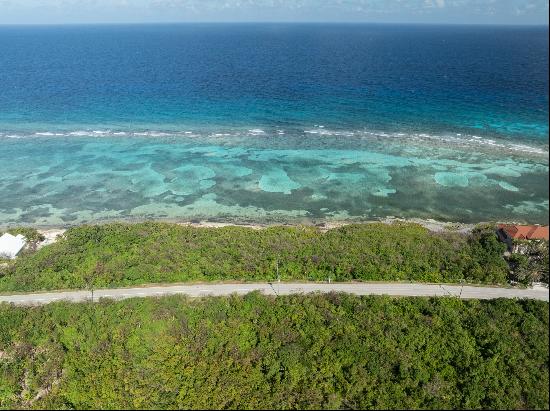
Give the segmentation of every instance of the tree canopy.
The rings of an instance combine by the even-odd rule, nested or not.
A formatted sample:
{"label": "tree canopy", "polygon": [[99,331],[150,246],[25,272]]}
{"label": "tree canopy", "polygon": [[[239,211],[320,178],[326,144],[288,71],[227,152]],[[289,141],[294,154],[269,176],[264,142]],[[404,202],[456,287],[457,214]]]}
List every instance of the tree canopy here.
{"label": "tree canopy", "polygon": [[69,229],[61,240],[0,267],[0,291],[19,291],[44,289],[85,288],[93,277],[95,287],[125,286],[156,282],[210,281],[237,280],[274,280],[278,266],[282,280],[333,280],[453,282],[461,281],[500,284],[507,282],[509,269],[503,257],[505,245],[498,241],[493,227],[480,227],[468,235],[451,232],[434,233],[417,224],[355,224],[323,232],[314,227],[274,227],[258,230],[243,227],[199,228],[163,223],[148,222],[136,224],[115,224],[80,226]]}
{"label": "tree canopy", "polygon": [[191,299],[181,296],[74,304],[62,302],[31,308],[0,305],[0,408],[124,409],[129,408],[191,409],[234,408],[289,409],[293,408],[404,409],[549,409],[549,377],[548,302],[523,300],[464,301],[453,298],[410,298],[364,297],[342,294],[322,294],[270,297],[254,293],[243,296]]}

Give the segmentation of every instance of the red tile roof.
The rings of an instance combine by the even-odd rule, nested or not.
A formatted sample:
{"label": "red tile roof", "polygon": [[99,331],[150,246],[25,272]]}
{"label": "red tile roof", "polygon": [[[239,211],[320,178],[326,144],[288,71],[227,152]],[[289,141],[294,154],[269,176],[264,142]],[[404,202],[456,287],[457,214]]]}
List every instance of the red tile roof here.
{"label": "red tile roof", "polygon": [[540,239],[549,240],[549,226],[527,225],[510,225],[500,224],[499,229],[503,230],[508,236],[514,239],[527,239],[531,240]]}

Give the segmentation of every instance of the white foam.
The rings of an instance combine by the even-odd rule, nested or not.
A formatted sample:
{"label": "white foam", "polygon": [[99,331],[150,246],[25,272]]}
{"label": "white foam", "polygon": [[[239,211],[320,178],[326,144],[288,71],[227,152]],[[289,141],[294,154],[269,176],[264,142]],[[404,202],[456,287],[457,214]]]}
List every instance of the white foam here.
{"label": "white foam", "polygon": [[370,136],[388,138],[386,137],[403,138],[403,137],[417,141],[428,140],[434,140],[466,147],[471,146],[487,147],[496,148],[508,151],[520,151],[533,154],[548,155],[548,151],[539,147],[535,147],[524,144],[513,143],[504,141],[497,142],[496,140],[475,135],[464,135],[456,132],[455,137],[447,135],[442,135],[422,133],[412,133],[408,135],[401,133],[396,133],[388,134],[384,132],[362,132],[363,135]]}
{"label": "white foam", "polygon": [[[401,141],[405,144],[413,142],[420,143],[432,141],[436,144],[454,146],[465,148],[470,147],[484,149],[496,149],[509,152],[521,152],[526,154],[548,156],[548,145],[540,145],[513,141],[488,138],[473,134],[469,135],[461,133],[439,134],[431,134],[426,132],[408,133],[401,131],[394,132],[366,130],[344,130],[328,129],[324,126],[315,124],[312,128],[303,130],[301,133],[325,137],[349,137],[375,139],[393,139],[397,142]],[[5,131],[0,133],[0,137],[9,138],[42,137],[64,136],[87,137],[132,136],[157,137],[174,136],[199,137],[229,137],[262,136],[268,133],[262,129],[255,128],[245,131],[235,130],[231,132],[224,131],[207,133],[188,131],[162,131],[158,130],[138,131],[113,131],[112,129],[82,130],[67,131],[63,132],[45,130],[32,133],[9,133]],[[285,135],[289,132],[281,129],[275,129],[269,133],[275,135]]]}
{"label": "white foam", "polygon": [[315,134],[323,136],[341,136],[350,137],[356,135],[356,132],[352,131],[340,131],[332,130],[321,128],[320,127],[317,129],[308,129],[303,131],[304,133],[309,134]]}
{"label": "white foam", "polygon": [[539,148],[529,146],[520,144],[510,144],[509,148],[513,150],[531,153],[538,154],[548,154],[548,152]]}

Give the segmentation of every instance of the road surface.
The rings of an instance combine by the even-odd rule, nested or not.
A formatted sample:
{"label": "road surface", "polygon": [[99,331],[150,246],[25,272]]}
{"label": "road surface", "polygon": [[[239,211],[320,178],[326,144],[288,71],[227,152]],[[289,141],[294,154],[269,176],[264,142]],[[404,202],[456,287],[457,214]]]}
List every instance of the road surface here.
{"label": "road surface", "polygon": [[[549,301],[549,289],[544,287],[525,289],[467,286],[453,285],[390,283],[389,283],[275,283],[212,284],[177,285],[93,290],[93,302],[103,298],[118,299],[137,297],[156,297],[165,295],[184,294],[192,297],[207,296],[220,296],[234,294],[244,294],[254,291],[259,291],[265,294],[274,295],[282,295],[298,293],[323,292],[343,292],[361,295],[422,296],[454,296],[464,299],[524,298]],[[92,300],[92,292],[81,290],[79,291],[45,292],[28,294],[6,295],[0,295],[0,303],[4,302],[20,305],[28,305],[47,304],[54,301],[65,300],[76,302],[88,301]]]}

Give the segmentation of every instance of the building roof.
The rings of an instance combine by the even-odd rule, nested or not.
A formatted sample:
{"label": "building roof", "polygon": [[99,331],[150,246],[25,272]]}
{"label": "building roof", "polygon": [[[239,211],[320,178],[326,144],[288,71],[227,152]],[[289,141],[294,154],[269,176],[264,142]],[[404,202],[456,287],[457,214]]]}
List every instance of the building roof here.
{"label": "building roof", "polygon": [[502,224],[498,226],[502,230],[510,237],[514,239],[518,239],[539,240],[543,239],[549,241],[549,226],[529,225],[508,225]]}
{"label": "building roof", "polygon": [[8,233],[4,233],[0,238],[0,256],[9,258],[13,259],[26,244],[26,240],[24,236],[20,234],[14,236]]}

